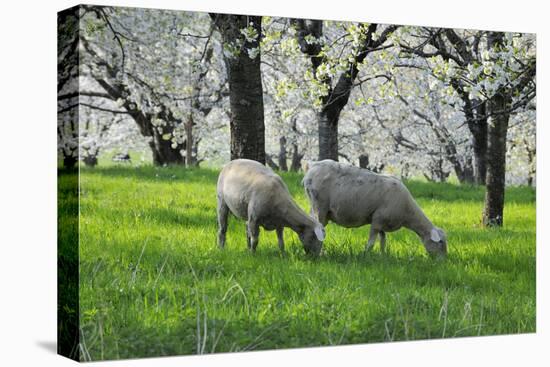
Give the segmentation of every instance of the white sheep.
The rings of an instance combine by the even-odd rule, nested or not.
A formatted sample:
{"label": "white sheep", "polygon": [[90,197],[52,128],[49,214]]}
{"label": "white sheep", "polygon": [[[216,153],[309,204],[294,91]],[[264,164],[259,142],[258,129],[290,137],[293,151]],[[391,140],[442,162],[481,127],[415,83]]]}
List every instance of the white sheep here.
{"label": "white sheep", "polygon": [[309,163],[309,168],[302,182],[311,205],[311,214],[324,226],[330,221],[348,228],[371,224],[369,238],[365,248],[366,253],[372,248],[379,233],[381,251],[385,252],[386,232],[396,231],[402,227],[408,228],[418,234],[424,244],[425,248],[430,255],[445,256],[447,252],[446,236],[443,230],[434,226],[426,216],[413,198],[409,191],[399,179],[394,177],[375,173],[368,170],[343,164],[330,160]]}
{"label": "white sheep", "polygon": [[247,242],[250,250],[255,251],[258,243],[259,225],[268,230],[276,230],[280,250],[284,252],[283,228],[287,226],[298,234],[306,252],[316,255],[320,253],[325,235],[323,226],[316,220],[303,211],[293,200],[289,191],[283,180],[270,169],[255,161],[244,159],[236,159],[224,166],[218,178],[217,191],[218,243],[222,249],[225,245],[228,217],[229,211],[236,217],[247,221]]}

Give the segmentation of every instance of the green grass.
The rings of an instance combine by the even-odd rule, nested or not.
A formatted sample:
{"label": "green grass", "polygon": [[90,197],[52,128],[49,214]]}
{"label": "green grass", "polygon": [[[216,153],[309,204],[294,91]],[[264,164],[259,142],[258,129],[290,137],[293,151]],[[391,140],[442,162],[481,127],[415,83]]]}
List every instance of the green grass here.
{"label": "green grass", "polygon": [[[257,254],[250,254],[246,248],[245,224],[231,217],[224,251],[216,245],[215,185],[218,173],[214,170],[197,169],[114,166],[105,168],[81,169],[80,276],[81,346],[84,360],[110,359],[391,341],[433,338],[535,332],[535,192],[529,188],[510,188],[507,192],[504,229],[486,230],[479,225],[484,193],[483,188],[412,181],[406,184],[432,221],[448,232],[449,259],[439,263],[428,258],[417,235],[405,229],[388,234],[389,255],[381,254],[378,247],[366,257],[362,254],[369,228],[345,229],[329,223],[323,254],[318,260],[306,256],[296,234],[286,228],[287,255],[279,254],[275,233],[262,231]],[[300,184],[301,175],[288,173],[282,176],[301,207],[307,209],[308,205]]]}

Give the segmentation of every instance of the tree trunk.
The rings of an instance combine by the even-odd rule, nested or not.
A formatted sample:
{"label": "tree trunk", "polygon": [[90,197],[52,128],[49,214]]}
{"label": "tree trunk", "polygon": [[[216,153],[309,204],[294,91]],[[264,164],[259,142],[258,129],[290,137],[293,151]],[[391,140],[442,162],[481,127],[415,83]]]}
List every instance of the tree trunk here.
{"label": "tree trunk", "polygon": [[483,118],[478,114],[475,122],[468,123],[469,129],[472,134],[472,141],[474,156],[474,179],[476,184],[484,185],[486,181],[487,169],[487,161],[488,129],[486,116]]}
{"label": "tree trunk", "polygon": [[251,60],[247,56],[240,56],[241,61],[230,61],[229,83],[230,87],[230,101],[231,117],[230,121],[231,139],[231,159],[246,158],[258,161],[265,165],[265,134],[263,104],[263,96],[260,73],[260,67],[259,58],[256,60]]}
{"label": "tree trunk", "polygon": [[266,162],[269,167],[274,170],[279,170],[279,166],[275,163],[270,155],[266,155]]}
{"label": "tree trunk", "polygon": [[464,112],[467,125],[472,136],[472,144],[474,156],[473,168],[474,182],[479,185],[484,185],[486,181],[487,163],[487,141],[488,137],[487,116],[485,103],[478,99],[471,100],[469,94],[465,89],[462,82],[458,79],[452,79],[451,84],[462,100],[464,104]]}
{"label": "tree trunk", "polygon": [[71,170],[75,168],[78,161],[76,157],[74,157],[71,155],[64,155],[63,160],[63,165],[65,169]]}
{"label": "tree trunk", "polygon": [[503,214],[505,194],[506,143],[509,118],[509,97],[500,92],[488,100],[488,107],[490,115],[488,129],[487,169],[485,203],[483,214],[483,224],[486,226],[503,226]]}
{"label": "tree trunk", "polygon": [[283,135],[279,140],[280,146],[279,156],[278,157],[279,167],[281,171],[288,171],[287,159],[286,144],[286,139]]}
{"label": "tree trunk", "polygon": [[485,104],[478,100],[471,101],[467,92],[464,92],[462,88],[457,90],[461,95],[461,97],[465,104],[464,111],[466,120],[469,130],[472,135],[472,144],[474,156],[473,169],[474,183],[480,185],[484,185],[486,181],[487,167],[487,155],[488,131],[486,109]]}
{"label": "tree trunk", "polygon": [[301,168],[301,162],[303,158],[304,154],[299,152],[298,147],[299,146],[295,143],[293,143],[293,150],[290,170],[293,172],[298,172]]}
{"label": "tree trunk", "polygon": [[87,167],[94,167],[96,166],[98,162],[97,155],[86,155],[83,159],[84,162]]}
{"label": "tree trunk", "polygon": [[[151,138],[149,145],[152,151],[154,164],[159,166],[176,164],[177,165],[185,165],[185,160],[180,151],[185,148],[179,144],[174,148],[171,140],[165,140],[162,135],[172,135],[173,133],[175,120],[170,119],[171,122],[162,127],[162,132],[159,131],[157,127],[154,126],[151,120],[152,116],[148,114],[145,114],[138,110],[125,106],[129,112],[130,116],[134,119],[140,130],[143,136],[150,136]],[[165,111],[162,111],[162,117],[166,120],[168,120]]]}
{"label": "tree trunk", "polygon": [[176,148],[177,149],[172,148],[172,144],[171,140],[167,140],[163,139],[162,135],[155,129],[153,129],[153,134],[152,139],[149,143],[153,154],[153,163],[159,166],[176,164],[179,165],[185,165],[185,160],[181,153],[180,149]]}
{"label": "tree trunk", "polygon": [[527,154],[528,160],[528,167],[529,167],[528,171],[527,184],[529,187],[533,187],[534,182],[534,178],[536,174],[536,165],[535,161],[536,153],[536,147],[532,149],[529,148],[528,142],[524,138],[524,143],[526,147]]}
{"label": "tree trunk", "polygon": [[[228,56],[228,52],[224,52],[224,59],[227,67],[230,95],[230,145],[231,159],[245,158],[255,160],[265,164],[266,160],[265,153],[265,138],[263,92],[260,67],[260,56],[259,51],[252,59],[249,53],[250,50],[259,50],[259,45],[261,34],[261,16],[228,15],[220,14],[210,14],[222,36],[224,47],[234,46],[240,43],[244,44],[235,53]],[[250,26],[255,30],[257,35],[253,41],[245,39],[241,31]]]}
{"label": "tree trunk", "polygon": [[191,115],[190,113],[188,120],[185,124],[186,140],[186,155],[185,159],[186,163],[186,166],[189,167],[195,166],[195,160],[193,156],[193,150],[194,146],[193,139],[193,123],[194,125],[192,113]]}
{"label": "tree trunk", "polygon": [[430,169],[430,176],[423,174],[429,181],[436,182],[442,182],[440,183],[446,182],[450,172],[445,171],[444,167],[444,163],[445,159],[441,156],[430,163],[428,168]]}
{"label": "tree trunk", "polygon": [[318,160],[330,159],[338,162],[338,123],[339,111],[334,115],[334,111],[329,112],[324,110],[319,113],[318,121],[319,125],[318,127],[319,141],[319,155]]}
{"label": "tree trunk", "polygon": [[368,169],[369,163],[369,159],[368,154],[364,153],[359,156],[359,167],[361,168]]}
{"label": "tree trunk", "polygon": [[450,162],[457,177],[460,183],[463,184],[467,183],[470,184],[474,183],[474,176],[471,157],[466,157],[463,162],[458,159],[456,148],[453,144],[449,143],[445,146],[446,159]]}
{"label": "tree trunk", "polygon": [[472,158],[468,157],[464,162],[461,167],[459,172],[457,172],[457,167],[455,167],[455,174],[457,174],[458,179],[461,184],[472,184],[476,183],[476,181],[474,173],[474,168],[472,162]]}

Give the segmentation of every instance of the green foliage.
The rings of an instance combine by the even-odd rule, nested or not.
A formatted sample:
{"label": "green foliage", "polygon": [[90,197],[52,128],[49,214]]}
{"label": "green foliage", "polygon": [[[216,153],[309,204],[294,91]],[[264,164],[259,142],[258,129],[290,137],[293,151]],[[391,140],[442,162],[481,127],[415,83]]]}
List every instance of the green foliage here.
{"label": "green foliage", "polygon": [[256,42],[258,38],[258,33],[257,31],[251,23],[250,25],[240,30],[240,32],[244,37],[247,42]]}
{"label": "green foliage", "polygon": [[280,98],[285,97],[287,96],[288,92],[294,90],[298,87],[296,83],[296,82],[293,81],[288,79],[282,79],[277,83],[276,88],[276,97]]}
{"label": "green foliage", "polygon": [[[83,358],[95,360],[341,344],[531,332],[535,332],[535,193],[529,188],[512,188],[507,191],[506,222],[502,230],[486,230],[479,225],[483,196],[483,188],[411,181],[406,184],[430,218],[448,233],[449,253],[448,261],[436,262],[429,259],[416,235],[406,230],[388,234],[389,255],[381,255],[377,247],[367,257],[362,253],[368,234],[368,226],[349,230],[329,223],[323,256],[318,259],[307,258],[296,234],[286,229],[287,255],[279,254],[275,233],[262,231],[257,254],[250,254],[246,248],[245,224],[230,217],[226,248],[222,251],[216,245],[215,190],[217,171],[208,169],[156,168],[148,166],[133,168],[114,166],[105,168],[82,169],[80,211],[80,309]],[[283,173],[283,177],[301,208],[308,209],[299,174]]]}

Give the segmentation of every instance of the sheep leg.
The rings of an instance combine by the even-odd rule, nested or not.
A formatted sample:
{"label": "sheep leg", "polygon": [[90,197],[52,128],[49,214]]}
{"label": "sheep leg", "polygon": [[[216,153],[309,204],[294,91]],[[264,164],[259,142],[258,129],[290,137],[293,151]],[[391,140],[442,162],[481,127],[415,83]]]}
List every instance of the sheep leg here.
{"label": "sheep leg", "polygon": [[222,199],[218,197],[217,213],[218,225],[218,243],[219,247],[223,249],[225,245],[228,220],[229,208]]}
{"label": "sheep leg", "polygon": [[384,231],[380,231],[379,233],[380,237],[380,248],[382,253],[386,254],[386,235]]}
{"label": "sheep leg", "polygon": [[376,240],[377,235],[379,232],[378,230],[374,228],[375,227],[371,225],[368,242],[367,243],[365,247],[365,252],[369,252],[372,248],[373,247]]}
{"label": "sheep leg", "polygon": [[249,234],[248,225],[248,221],[246,221],[245,224],[245,229],[247,242],[247,246],[250,250],[251,246],[251,242]]}
{"label": "sheep leg", "polygon": [[255,252],[258,243],[259,231],[259,225],[253,220],[249,220],[247,225],[248,229],[248,234],[250,241],[249,249],[253,252]]}
{"label": "sheep leg", "polygon": [[278,245],[281,252],[284,253],[285,249],[284,240],[284,227],[277,227],[276,230],[278,241]]}

